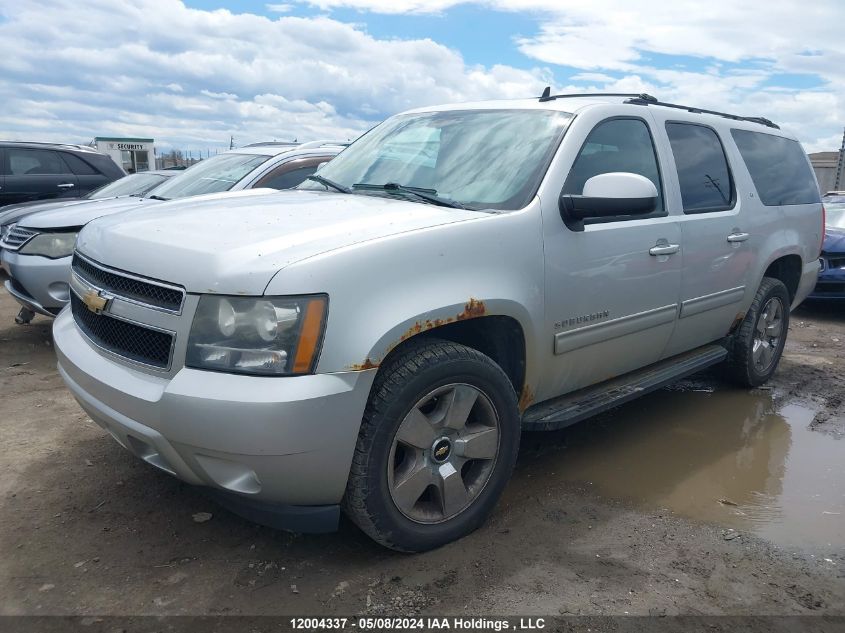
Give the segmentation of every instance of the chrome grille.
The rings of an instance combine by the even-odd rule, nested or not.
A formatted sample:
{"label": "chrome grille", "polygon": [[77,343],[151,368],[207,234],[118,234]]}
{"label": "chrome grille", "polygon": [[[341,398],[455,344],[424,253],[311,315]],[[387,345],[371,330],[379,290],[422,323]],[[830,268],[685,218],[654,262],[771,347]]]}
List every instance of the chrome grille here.
{"label": "chrome grille", "polygon": [[146,280],[108,269],[74,252],[72,263],[72,270],[81,278],[109,293],[139,303],[152,307],[176,313],[180,312],[185,295],[184,290],[153,280]]}
{"label": "chrome grille", "polygon": [[71,292],[71,310],[77,325],[92,342],[105,350],[139,363],[163,369],[169,369],[174,338],[172,334],[152,329],[100,313],[91,312],[76,294]]}
{"label": "chrome grille", "polygon": [[39,231],[23,228],[14,223],[4,235],[0,246],[9,250],[17,250],[32,238],[38,235]]}

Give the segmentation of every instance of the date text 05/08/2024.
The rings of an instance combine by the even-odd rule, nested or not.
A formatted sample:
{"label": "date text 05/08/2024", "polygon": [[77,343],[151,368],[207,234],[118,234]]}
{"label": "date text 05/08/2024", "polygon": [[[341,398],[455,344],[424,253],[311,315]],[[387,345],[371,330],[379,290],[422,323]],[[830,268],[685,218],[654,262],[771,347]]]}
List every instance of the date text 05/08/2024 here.
{"label": "date text 05/08/2024", "polygon": [[438,617],[363,617],[355,618],[333,617],[328,618],[312,617],[295,617],[290,619],[291,628],[295,630],[376,630],[380,631],[391,630],[401,631],[418,630],[500,631],[509,630],[541,630],[545,628],[545,618],[508,618]]}

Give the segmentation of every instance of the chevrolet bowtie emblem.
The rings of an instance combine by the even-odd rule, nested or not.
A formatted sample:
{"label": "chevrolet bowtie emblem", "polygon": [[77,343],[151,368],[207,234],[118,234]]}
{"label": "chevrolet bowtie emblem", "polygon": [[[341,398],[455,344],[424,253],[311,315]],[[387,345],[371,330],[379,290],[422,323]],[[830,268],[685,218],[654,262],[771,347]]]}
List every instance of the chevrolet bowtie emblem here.
{"label": "chevrolet bowtie emblem", "polygon": [[95,313],[99,313],[103,311],[108,303],[108,299],[101,296],[98,291],[91,289],[86,292],[82,297],[83,302],[89,310]]}

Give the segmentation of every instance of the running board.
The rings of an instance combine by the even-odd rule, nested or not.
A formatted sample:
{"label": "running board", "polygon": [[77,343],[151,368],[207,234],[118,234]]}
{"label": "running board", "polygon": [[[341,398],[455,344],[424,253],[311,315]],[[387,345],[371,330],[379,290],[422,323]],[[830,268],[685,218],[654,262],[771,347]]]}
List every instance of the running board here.
{"label": "running board", "polygon": [[690,351],[630,373],[530,407],[523,415],[522,428],[529,431],[555,430],[568,426],[613,408],[723,361],[729,352],[720,345],[712,344]]}

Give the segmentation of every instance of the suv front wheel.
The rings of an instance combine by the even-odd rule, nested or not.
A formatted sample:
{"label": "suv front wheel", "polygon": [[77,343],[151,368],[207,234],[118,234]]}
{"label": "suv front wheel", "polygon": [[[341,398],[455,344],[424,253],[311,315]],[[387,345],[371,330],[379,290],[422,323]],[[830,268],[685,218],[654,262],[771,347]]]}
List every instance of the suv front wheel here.
{"label": "suv front wheel", "polygon": [[430,550],[459,538],[478,528],[491,512],[511,474],[517,456],[520,430],[516,394],[507,376],[493,360],[473,349],[447,341],[431,340],[411,344],[381,368],[363,418],[344,501],[345,512],[371,538],[392,549],[411,552]]}

